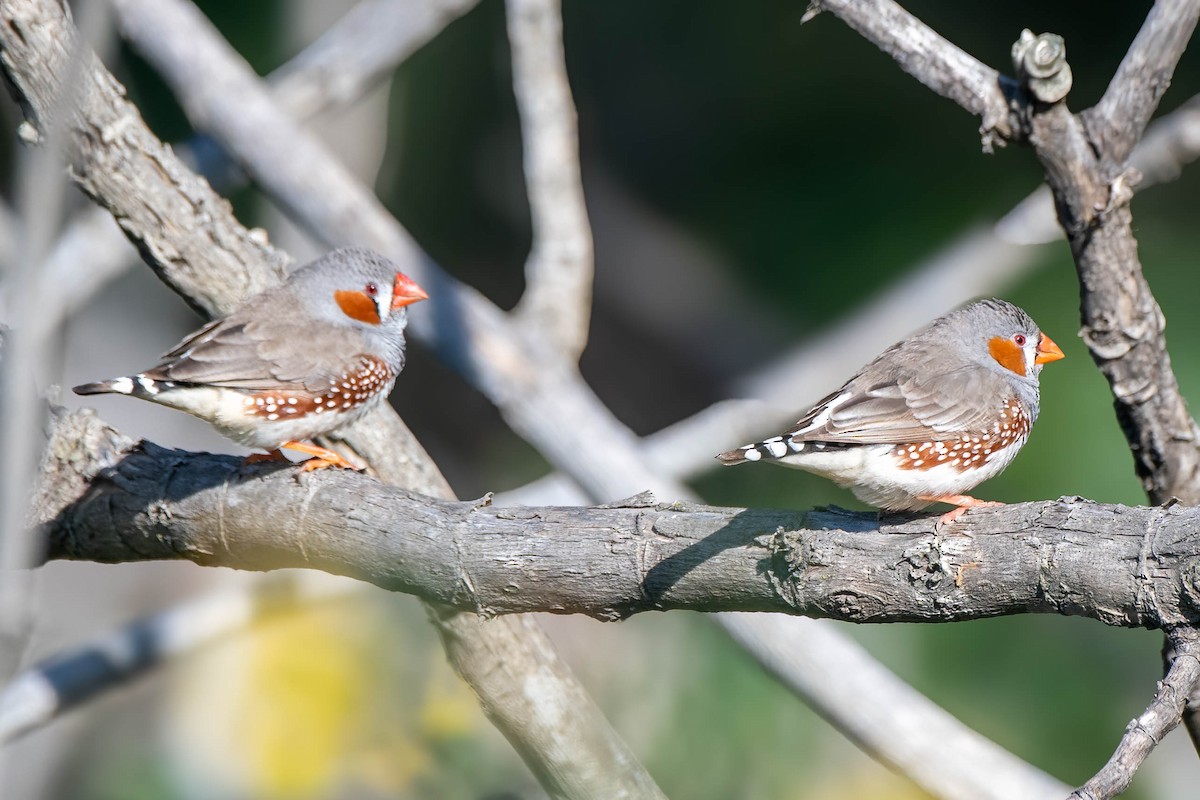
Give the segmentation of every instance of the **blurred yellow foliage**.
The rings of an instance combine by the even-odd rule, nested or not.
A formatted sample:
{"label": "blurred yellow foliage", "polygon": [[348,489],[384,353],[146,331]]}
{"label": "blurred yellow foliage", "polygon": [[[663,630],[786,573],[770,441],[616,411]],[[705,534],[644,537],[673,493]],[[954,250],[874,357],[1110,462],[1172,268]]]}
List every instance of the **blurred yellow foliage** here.
{"label": "blurred yellow foliage", "polygon": [[[170,722],[179,742],[172,754],[184,783],[206,786],[206,797],[232,797],[265,800],[310,800],[333,796],[352,796],[354,786],[367,786],[388,794],[400,793],[432,768],[432,758],[420,742],[407,735],[414,728],[392,704],[397,677],[381,653],[396,645],[397,631],[383,623],[368,597],[355,596],[266,619],[250,633],[223,643],[181,669]],[[457,707],[459,701],[439,703],[435,699],[425,707]],[[436,717],[450,720],[454,715],[443,710]]]}

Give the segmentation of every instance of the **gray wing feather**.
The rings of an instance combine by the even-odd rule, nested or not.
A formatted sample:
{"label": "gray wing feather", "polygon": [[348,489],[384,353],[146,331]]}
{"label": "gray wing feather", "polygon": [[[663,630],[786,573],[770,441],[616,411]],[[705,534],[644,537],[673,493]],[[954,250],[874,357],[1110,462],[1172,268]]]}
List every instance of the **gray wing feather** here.
{"label": "gray wing feather", "polygon": [[163,356],[161,363],[145,373],[149,378],[185,383],[199,383],[238,389],[263,391],[303,387],[311,391],[321,391],[345,368],[353,365],[362,349],[360,340],[347,331],[323,328],[319,340],[314,340],[311,325],[274,321],[269,325],[246,319],[236,314],[206,326],[184,340]]}
{"label": "gray wing feather", "polygon": [[[868,370],[814,408],[796,427],[800,432],[795,438],[800,441],[827,441],[868,444],[929,441],[941,436],[989,430],[994,421],[994,415],[1011,390],[1001,376],[983,367],[969,366],[951,372],[927,376],[923,380],[900,371],[895,380],[871,384]],[[820,425],[812,425],[832,403],[828,416]],[[837,404],[837,399],[848,393],[851,398]]]}

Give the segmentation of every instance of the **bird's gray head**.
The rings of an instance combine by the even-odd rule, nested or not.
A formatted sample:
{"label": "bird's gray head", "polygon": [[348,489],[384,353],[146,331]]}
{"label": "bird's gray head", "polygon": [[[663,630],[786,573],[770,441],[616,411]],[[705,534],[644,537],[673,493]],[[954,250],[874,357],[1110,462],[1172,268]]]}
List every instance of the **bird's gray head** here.
{"label": "bird's gray head", "polygon": [[970,304],[939,319],[930,327],[939,329],[938,338],[949,337],[961,346],[966,356],[973,362],[1017,380],[1018,384],[1036,386],[1043,365],[1063,357],[1062,351],[1049,337],[1044,334],[1026,312],[1009,302],[993,298]]}
{"label": "bird's gray head", "polygon": [[306,310],[315,316],[339,325],[349,325],[360,329],[368,336],[402,337],[407,321],[407,306],[429,296],[387,258],[364,247],[343,247],[291,272],[285,284],[296,302],[309,306]]}

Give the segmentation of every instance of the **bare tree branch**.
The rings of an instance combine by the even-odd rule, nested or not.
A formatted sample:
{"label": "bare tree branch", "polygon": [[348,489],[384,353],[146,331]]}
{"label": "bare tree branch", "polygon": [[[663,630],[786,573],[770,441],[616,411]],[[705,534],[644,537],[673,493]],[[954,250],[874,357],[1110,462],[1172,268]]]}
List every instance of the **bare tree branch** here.
{"label": "bare tree branch", "polygon": [[332,106],[348,104],[360,97],[383,75],[394,71],[397,65],[443,30],[447,25],[477,5],[478,0],[362,0],[319,39],[269,76],[273,98],[296,119],[306,119]]}
{"label": "bare tree branch", "polygon": [[[480,503],[438,501],[343,471],[298,472],[292,467],[249,465],[234,457],[166,450],[145,442],[131,448],[112,433],[95,458],[80,450],[80,442],[95,443],[95,416],[83,412],[60,421],[46,467],[47,487],[37,503],[50,557],[113,561],[172,559],[255,570],[302,566],[342,574],[453,607],[489,614],[549,611],[616,620],[641,611],[667,609],[773,611],[862,622],[949,621],[1018,613],[1086,615],[1114,626],[1165,627],[1189,623],[1198,594],[1187,567],[1200,552],[1200,509],[1122,507],[1069,499],[1015,505],[969,514],[953,536],[934,532],[934,516],[877,521],[876,515],[835,510],[805,512],[658,504],[644,497],[600,507],[499,508]],[[1153,571],[1140,566],[1153,553]]]}
{"label": "bare tree branch", "polygon": [[1200,15],[1200,0],[1156,0],[1139,32],[1118,68],[1103,97],[1096,106],[1082,114],[1088,133],[1088,137],[1112,164],[1122,164],[1137,143],[1171,81],[1175,66],[1188,44]]}
{"label": "bare tree branch", "polygon": [[1178,725],[1185,702],[1200,680],[1200,653],[1197,646],[1199,637],[1194,628],[1186,627],[1166,631],[1176,650],[1176,656],[1166,677],[1159,684],[1155,699],[1143,714],[1130,722],[1114,755],[1094,777],[1070,795],[1069,800],[1106,800],[1117,796],[1128,788],[1137,769],[1168,732]]}
{"label": "bare tree branch", "polygon": [[[1098,148],[1101,143],[1088,141],[1083,124],[1061,104],[1028,106],[1030,139],[1046,173],[1061,224],[1071,246],[1081,284],[1082,337],[1111,388],[1118,420],[1134,455],[1135,468],[1150,499],[1159,503],[1173,496],[1190,504],[1200,503],[1200,430],[1189,414],[1172,369],[1164,338],[1165,320],[1142,273],[1128,205],[1137,176]],[[1125,91],[1155,92],[1151,84],[1165,79],[1157,62],[1153,71],[1133,72],[1139,58],[1124,69],[1121,81]],[[1188,27],[1186,18],[1174,22]]]}
{"label": "bare tree branch", "polygon": [[[1182,714],[1182,721],[1195,749],[1200,753],[1200,683],[1192,686],[1185,703]],[[1179,637],[1164,636],[1164,642],[1162,653],[1164,668],[1164,674],[1169,674],[1179,653],[1176,647],[1175,640]]]}
{"label": "bare tree branch", "polygon": [[1010,98],[1016,87],[1012,81],[955,46],[892,0],[812,0],[810,8],[828,10],[885,53],[893,57],[901,68],[938,94],[952,100],[982,120],[980,129],[986,153],[994,146],[1019,137],[1021,129],[1010,108]]}
{"label": "bare tree branch", "polygon": [[[835,634],[830,622],[772,614],[726,612],[715,615],[722,624],[734,618],[740,624],[727,626],[732,636],[756,653],[767,653],[759,658],[767,670],[808,699],[819,714],[836,714],[836,724],[867,752],[912,779],[936,797],[976,800],[1061,800],[1071,789],[1052,777],[1030,766],[963,724],[881,666],[852,639]],[[857,715],[846,715],[846,709],[861,709]],[[893,713],[879,714],[878,708],[888,708]]]}
{"label": "bare tree branch", "polygon": [[526,290],[516,310],[520,323],[538,331],[569,358],[576,360],[586,344],[590,317],[593,268],[593,248],[581,181],[576,118],[563,52],[560,0],[507,0],[508,30],[512,53],[514,91],[521,119],[525,169],[534,239],[526,265]]}
{"label": "bare tree branch", "polygon": [[361,585],[348,581],[332,581],[318,573],[292,572],[274,575],[248,586],[219,590],[142,619],[114,631],[104,633],[55,656],[25,672],[0,690],[0,745],[6,744],[66,713],[106,691],[126,683],[163,664],[202,649],[237,632],[247,630],[263,620],[320,601],[347,595]]}

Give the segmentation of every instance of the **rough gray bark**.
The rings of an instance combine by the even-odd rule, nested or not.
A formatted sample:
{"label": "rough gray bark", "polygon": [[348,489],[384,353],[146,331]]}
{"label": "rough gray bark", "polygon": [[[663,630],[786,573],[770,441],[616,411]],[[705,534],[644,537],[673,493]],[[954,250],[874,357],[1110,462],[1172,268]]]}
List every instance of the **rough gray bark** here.
{"label": "rough gray bark", "polygon": [[1173,496],[1189,504],[1200,504],[1200,430],[1188,411],[1172,369],[1164,337],[1165,319],[1142,272],[1129,204],[1139,174],[1125,163],[1167,85],[1200,15],[1198,0],[1166,0],[1156,3],[1099,105],[1076,117],[1061,102],[1050,105],[1027,103],[1022,108],[1031,144],[1044,167],[1060,222],[1070,243],[1080,281],[1082,337],[1112,390],[1117,418],[1134,456],[1135,469],[1151,502],[1164,502]]}
{"label": "rough gray bark", "polygon": [[86,413],[60,421],[45,473],[64,488],[40,500],[50,557],[108,562],[172,558],[243,569],[318,568],[484,615],[537,611],[586,614],[609,621],[647,610],[773,611],[858,622],[949,621],[1018,613],[1053,613],[1088,616],[1110,625],[1161,628],[1191,623],[1200,602],[1200,510],[1186,507],[1131,508],[1071,499],[1014,505],[968,514],[951,532],[935,533],[932,515],[876,520],[875,515],[833,510],[787,511],[656,504],[645,497],[601,507],[496,508],[481,502],[442,502],[341,470],[299,474],[293,467],[245,466],[240,458],[166,450],[149,443],[130,445]]}

